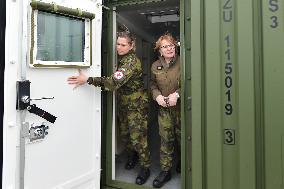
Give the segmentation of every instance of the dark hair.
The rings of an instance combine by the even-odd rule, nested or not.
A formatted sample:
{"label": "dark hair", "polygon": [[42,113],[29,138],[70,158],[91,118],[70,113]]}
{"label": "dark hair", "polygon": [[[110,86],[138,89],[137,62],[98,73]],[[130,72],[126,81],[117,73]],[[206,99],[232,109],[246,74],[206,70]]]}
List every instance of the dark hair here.
{"label": "dark hair", "polygon": [[135,52],[136,46],[135,42],[136,38],[135,37],[131,32],[127,31],[121,31],[117,33],[117,38],[124,38],[128,39],[128,43],[131,45],[133,45],[133,49]]}

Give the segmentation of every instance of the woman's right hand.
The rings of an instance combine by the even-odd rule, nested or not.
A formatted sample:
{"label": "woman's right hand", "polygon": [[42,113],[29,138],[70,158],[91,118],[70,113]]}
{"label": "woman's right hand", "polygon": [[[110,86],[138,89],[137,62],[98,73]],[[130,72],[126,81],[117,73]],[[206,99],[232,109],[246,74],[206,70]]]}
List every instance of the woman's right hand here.
{"label": "woman's right hand", "polygon": [[81,70],[82,69],[78,69],[79,76],[78,74],[78,76],[74,76],[68,77],[67,82],[69,83],[67,84],[75,85],[74,88],[74,89],[80,86],[85,84],[86,83],[88,78]]}
{"label": "woman's right hand", "polygon": [[156,100],[159,105],[163,107],[166,107],[167,106],[165,101],[165,97],[161,95],[157,96]]}

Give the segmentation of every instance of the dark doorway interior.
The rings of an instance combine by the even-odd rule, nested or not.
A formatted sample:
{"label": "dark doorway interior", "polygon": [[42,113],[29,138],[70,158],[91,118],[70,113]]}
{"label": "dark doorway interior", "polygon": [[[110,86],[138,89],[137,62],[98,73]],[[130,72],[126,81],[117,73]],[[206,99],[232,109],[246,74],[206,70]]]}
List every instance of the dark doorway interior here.
{"label": "dark doorway interior", "polygon": [[[158,53],[153,51],[155,42],[159,37],[167,32],[171,33],[177,41],[180,41],[179,1],[177,0],[171,0],[167,1],[123,6],[117,6],[117,31],[127,29],[136,35],[136,52],[143,65],[144,79],[145,86],[150,93],[149,85],[151,64],[158,58]],[[149,179],[144,185],[148,187],[152,187],[152,183],[154,179],[158,174],[160,170],[159,157],[160,140],[157,117],[158,117],[158,104],[152,99],[150,106],[151,106],[149,114],[150,118],[148,126],[148,140],[151,152],[151,174]],[[123,169],[127,158],[123,151],[123,145],[119,145],[119,136],[116,142],[117,142],[116,156],[115,179],[129,183],[134,183],[140,167],[137,167],[133,170],[130,171]],[[172,179],[162,188],[167,189],[177,189],[181,187],[181,175],[175,172],[175,165],[172,171]]]}

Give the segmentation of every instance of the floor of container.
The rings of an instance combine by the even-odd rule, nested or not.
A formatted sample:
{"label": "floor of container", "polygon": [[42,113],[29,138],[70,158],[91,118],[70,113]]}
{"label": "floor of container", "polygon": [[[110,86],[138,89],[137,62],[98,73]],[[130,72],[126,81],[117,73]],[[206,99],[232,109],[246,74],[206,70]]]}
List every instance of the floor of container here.
{"label": "floor of container", "polygon": [[[159,173],[160,172],[159,157],[159,149],[160,143],[158,142],[150,142],[158,139],[159,139],[158,131],[158,127],[155,123],[154,126],[153,124],[149,133],[150,143],[151,155],[151,168],[150,166],[151,173],[150,177],[144,185],[147,186],[152,187],[152,183],[155,178]],[[128,170],[124,169],[124,168],[126,161],[126,152],[116,156],[116,180],[125,181],[123,182],[131,183],[135,183],[135,180],[139,171],[139,168],[138,164],[133,170]],[[172,174],[172,179],[168,182],[161,188],[165,189],[180,189],[181,187],[181,183],[180,174],[178,174],[175,170],[176,167],[174,163],[174,165],[171,172]]]}

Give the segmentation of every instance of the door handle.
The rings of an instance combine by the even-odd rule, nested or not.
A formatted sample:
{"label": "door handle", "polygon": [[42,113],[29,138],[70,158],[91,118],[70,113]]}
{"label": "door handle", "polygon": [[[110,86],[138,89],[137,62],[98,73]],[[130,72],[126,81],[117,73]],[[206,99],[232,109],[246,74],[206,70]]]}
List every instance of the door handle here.
{"label": "door handle", "polygon": [[50,99],[54,99],[54,97],[41,97],[39,98],[33,98],[29,99],[32,101],[33,100],[43,100]]}
{"label": "door handle", "polygon": [[16,109],[19,110],[28,110],[29,112],[34,114],[45,119],[46,120],[52,123],[54,123],[57,117],[39,108],[34,104],[30,104],[31,100],[39,100],[50,99],[54,99],[54,97],[47,97],[35,98],[31,99],[30,96],[30,83],[32,83],[28,80],[25,80],[21,81],[17,81],[17,98]]}
{"label": "door handle", "polygon": [[38,107],[34,104],[33,104],[29,106],[28,105],[27,109],[29,112],[34,114],[45,119],[46,120],[52,123],[54,123],[56,121],[57,117],[45,111]]}

